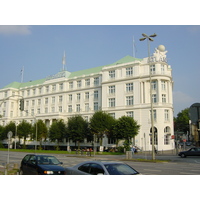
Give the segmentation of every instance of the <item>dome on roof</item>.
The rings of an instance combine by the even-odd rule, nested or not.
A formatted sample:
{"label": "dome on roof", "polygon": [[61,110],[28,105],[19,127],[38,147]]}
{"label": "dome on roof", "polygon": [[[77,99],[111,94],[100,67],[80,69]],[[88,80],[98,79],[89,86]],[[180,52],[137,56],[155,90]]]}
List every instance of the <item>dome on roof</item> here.
{"label": "dome on roof", "polygon": [[165,46],[163,45],[159,45],[158,48],[159,51],[164,52],[165,50]]}

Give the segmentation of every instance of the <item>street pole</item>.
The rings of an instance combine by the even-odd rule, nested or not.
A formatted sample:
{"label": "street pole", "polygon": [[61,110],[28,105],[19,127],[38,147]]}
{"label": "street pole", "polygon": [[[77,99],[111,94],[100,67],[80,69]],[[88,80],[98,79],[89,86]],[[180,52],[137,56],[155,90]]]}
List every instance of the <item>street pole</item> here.
{"label": "street pole", "polygon": [[153,41],[152,37],[156,37],[157,36],[154,32],[154,34],[149,36],[143,33],[142,36],[144,37],[139,40],[141,41],[145,41],[143,40],[147,39],[148,51],[148,62],[147,62],[149,65],[149,74],[150,90],[150,99],[151,115],[151,123],[152,139],[152,160],[155,160],[155,149],[154,144],[155,146],[154,139],[154,123],[153,108],[152,93],[152,75],[151,71],[150,58],[150,41]]}

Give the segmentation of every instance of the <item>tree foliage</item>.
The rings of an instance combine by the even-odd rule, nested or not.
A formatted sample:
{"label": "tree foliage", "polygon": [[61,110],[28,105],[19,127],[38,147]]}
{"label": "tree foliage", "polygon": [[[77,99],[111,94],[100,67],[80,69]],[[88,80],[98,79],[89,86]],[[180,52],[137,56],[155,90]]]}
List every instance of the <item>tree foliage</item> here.
{"label": "tree foliage", "polygon": [[89,136],[88,122],[85,121],[82,116],[78,115],[71,117],[68,119],[67,127],[68,131],[67,131],[69,135],[69,138],[76,142],[78,142],[78,148],[80,148],[80,142],[84,140],[87,136]]}
{"label": "tree foliage", "polygon": [[60,120],[53,122],[51,126],[50,125],[49,134],[49,139],[52,141],[57,141],[57,147],[59,146],[59,142],[63,142],[62,141],[66,136],[67,132],[66,125],[63,121],[64,120]]}
{"label": "tree foliage", "polygon": [[175,131],[187,133],[188,130],[189,132],[189,108],[187,108],[178,113],[176,118],[174,118],[174,129]]}
{"label": "tree foliage", "polygon": [[98,111],[94,113],[94,114],[90,120],[90,128],[93,134],[97,135],[98,138],[100,138],[100,145],[102,145],[102,139],[104,135],[109,135],[109,133],[111,133],[114,123],[115,125],[115,120],[112,116],[107,113],[103,111]]}
{"label": "tree foliage", "polygon": [[46,124],[41,120],[39,120],[34,124],[32,138],[36,139],[36,124],[37,122],[37,141],[40,141],[40,149],[42,145],[42,140],[46,140],[48,136],[48,130]]}
{"label": "tree foliage", "polygon": [[24,146],[25,148],[25,143],[28,136],[32,134],[32,125],[28,122],[24,120],[18,125],[17,132],[17,134],[20,140],[20,138],[23,138],[24,140]]}
{"label": "tree foliage", "polygon": [[140,125],[138,125],[136,121],[131,117],[125,116],[123,116],[117,120],[114,126],[113,130],[113,134],[115,138],[119,140],[120,139],[125,139],[125,148],[127,149],[130,144],[131,138],[133,138],[139,133]]}

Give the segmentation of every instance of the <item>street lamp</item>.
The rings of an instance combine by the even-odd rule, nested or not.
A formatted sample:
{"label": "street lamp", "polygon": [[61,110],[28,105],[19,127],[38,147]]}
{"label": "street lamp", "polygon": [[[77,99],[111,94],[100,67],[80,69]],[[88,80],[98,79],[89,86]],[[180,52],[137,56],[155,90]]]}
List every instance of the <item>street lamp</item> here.
{"label": "street lamp", "polygon": [[148,49],[148,57],[149,69],[149,73],[150,89],[150,96],[151,112],[151,122],[152,138],[152,160],[155,160],[155,156],[154,137],[155,133],[154,135],[154,125],[153,110],[152,92],[152,77],[151,73],[150,58],[150,41],[155,41],[151,38],[153,38],[157,36],[155,33],[149,36],[143,33],[142,36],[144,37],[139,39],[141,41],[145,41],[143,40],[147,39]]}

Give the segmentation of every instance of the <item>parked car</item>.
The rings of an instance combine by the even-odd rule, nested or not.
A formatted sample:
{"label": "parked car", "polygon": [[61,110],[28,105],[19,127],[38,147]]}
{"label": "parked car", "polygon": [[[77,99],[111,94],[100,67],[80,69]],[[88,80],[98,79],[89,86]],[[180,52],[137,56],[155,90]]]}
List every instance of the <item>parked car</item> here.
{"label": "parked car", "polygon": [[72,167],[69,167],[65,169],[65,174],[68,175],[137,175],[140,173],[128,165],[124,163],[120,162],[108,162],[92,161],[88,161],[76,165]]}
{"label": "parked car", "polygon": [[188,149],[190,150],[179,152],[179,154],[178,155],[183,158],[189,156],[200,156],[200,148],[195,147],[193,148]]}
{"label": "parked car", "polygon": [[56,157],[48,155],[42,155],[28,154],[22,159],[20,169],[20,174],[27,175],[64,175],[65,171],[64,167],[61,166],[63,163],[59,161]]}

